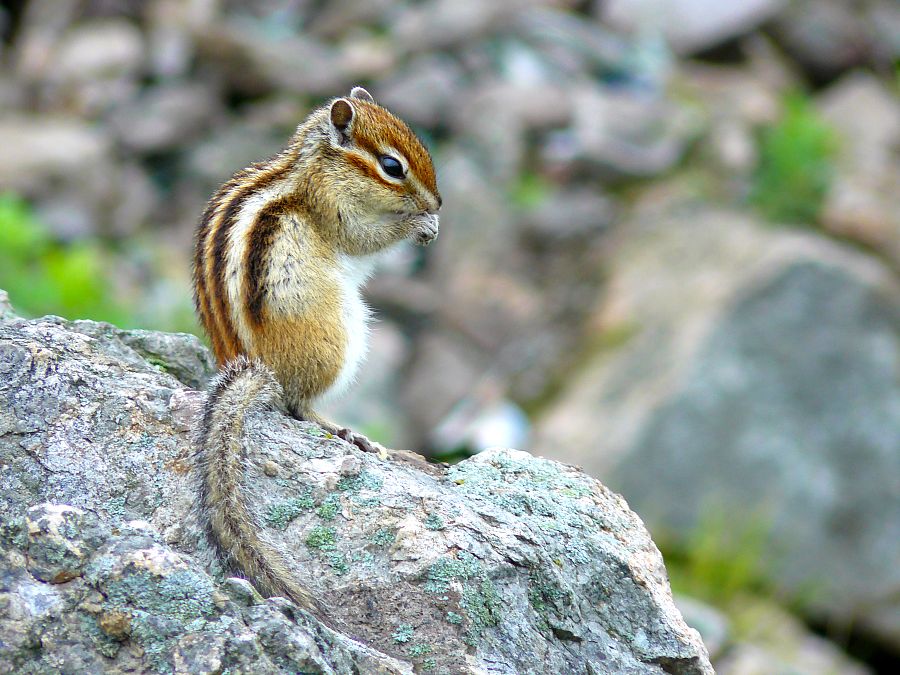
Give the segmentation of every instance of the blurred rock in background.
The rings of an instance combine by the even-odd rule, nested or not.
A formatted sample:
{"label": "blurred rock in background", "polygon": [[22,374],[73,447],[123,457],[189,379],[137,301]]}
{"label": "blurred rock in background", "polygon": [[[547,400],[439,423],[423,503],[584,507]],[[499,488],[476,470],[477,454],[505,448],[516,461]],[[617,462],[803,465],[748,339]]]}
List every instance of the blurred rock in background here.
{"label": "blurred rock in background", "polygon": [[[361,385],[329,414],[387,443],[456,457],[499,443],[545,452],[557,447],[625,495],[664,546],[675,585],[721,607],[734,628],[716,655],[721,672],[863,672],[839,653],[846,646],[876,671],[895,672],[900,654],[900,482],[900,317],[900,91],[900,5],[894,0],[597,0],[398,1],[214,0],[23,0],[0,2],[0,277],[21,313],[97,318],[127,326],[198,332],[191,307],[189,256],[194,225],[212,191],[233,172],[278,150],[311,108],[359,83],[414,125],[434,154],[444,201],[440,239],[426,250],[398,249],[368,288],[379,317]],[[799,644],[823,646],[832,661],[788,657],[768,633],[743,630],[747,615],[735,608],[739,591],[790,607],[836,645],[791,628]]]}

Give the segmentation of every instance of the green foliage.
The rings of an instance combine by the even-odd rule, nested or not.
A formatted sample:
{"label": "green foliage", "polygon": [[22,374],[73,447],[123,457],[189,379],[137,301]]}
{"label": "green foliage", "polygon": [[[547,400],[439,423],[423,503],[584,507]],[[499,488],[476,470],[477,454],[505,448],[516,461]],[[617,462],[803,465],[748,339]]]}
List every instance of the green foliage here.
{"label": "green foliage", "polygon": [[328,527],[316,526],[310,532],[305,541],[306,545],[311,549],[316,549],[324,552],[335,551],[337,534],[335,528]]}
{"label": "green foliage", "polygon": [[291,522],[303,512],[313,508],[314,504],[311,495],[305,495],[300,497],[290,499],[280,503],[271,505],[267,511],[265,516],[265,520],[267,524],[279,530],[285,530]]}
{"label": "green foliage", "polygon": [[756,594],[769,595],[774,593],[773,585],[766,572],[765,558],[770,552],[767,547],[769,532],[768,520],[762,517],[749,517],[739,522],[722,511],[710,509],[708,516],[697,525],[685,545],[676,547],[662,546],[672,588],[676,592],[699,598],[720,606],[726,605],[739,596]]}
{"label": "green foliage", "polygon": [[414,633],[413,627],[409,624],[400,624],[392,635],[394,642],[399,643],[405,643],[410,641]]}
{"label": "green foliage", "polygon": [[323,501],[316,511],[317,515],[324,520],[333,520],[336,516],[340,509],[340,497],[336,494],[329,494]]}
{"label": "green foliage", "polygon": [[433,649],[428,643],[418,643],[410,646],[407,650],[407,654],[412,658],[416,658],[432,653]]}
{"label": "green foliage", "polygon": [[388,528],[380,528],[370,537],[370,541],[374,544],[381,547],[387,547],[394,543],[396,536],[395,532]]}
{"label": "green foliage", "polygon": [[24,200],[8,193],[0,194],[0,288],[7,290],[16,309],[26,315],[58,314],[73,318],[92,318],[122,325],[128,316],[115,302],[110,292],[111,284],[106,272],[107,266],[101,247],[93,240],[65,245],[54,240],[45,226],[34,217]]}
{"label": "green foliage", "polygon": [[510,199],[513,205],[524,210],[531,210],[539,206],[546,201],[550,194],[552,188],[545,179],[536,173],[526,172],[520,174],[510,189]]}
{"label": "green foliage", "polygon": [[806,98],[796,94],[786,97],[782,119],[777,124],[763,131],[760,146],[760,158],[752,183],[750,201],[766,218],[779,222],[811,224],[816,221],[829,188],[832,175],[832,163],[836,149],[836,139],[832,130],[821,118]]}
{"label": "green foliage", "polygon": [[445,528],[445,524],[441,516],[435,513],[432,513],[425,519],[424,524],[427,529],[432,530],[441,530]]}

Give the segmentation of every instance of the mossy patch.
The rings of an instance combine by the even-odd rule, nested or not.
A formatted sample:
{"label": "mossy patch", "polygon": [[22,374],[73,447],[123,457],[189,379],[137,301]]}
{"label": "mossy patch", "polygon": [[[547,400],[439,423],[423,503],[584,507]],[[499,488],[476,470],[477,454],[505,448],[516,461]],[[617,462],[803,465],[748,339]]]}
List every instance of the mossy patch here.
{"label": "mossy patch", "polygon": [[364,490],[379,492],[383,486],[383,478],[364,470],[359,474],[355,476],[345,476],[339,480],[336,487],[340,491],[352,494],[357,494]]}
{"label": "mossy patch", "polygon": [[346,556],[343,552],[337,551],[332,551],[325,554],[325,559],[336,575],[344,575],[349,571],[350,567]]}
{"label": "mossy patch", "polygon": [[379,528],[369,539],[371,543],[381,547],[387,547],[394,543],[396,536],[395,531],[389,528]]}
{"label": "mossy patch", "polygon": [[292,521],[305,511],[311,510],[315,505],[311,495],[307,494],[302,496],[286,500],[270,506],[264,517],[267,524],[272,527],[281,531],[285,530]]}
{"label": "mossy patch", "polygon": [[409,642],[412,638],[414,634],[414,628],[409,624],[399,624],[392,635],[393,642],[400,644]]}
{"label": "mossy patch", "polygon": [[325,498],[321,504],[316,510],[317,515],[324,520],[329,521],[334,519],[340,510],[340,496],[336,494],[330,494]]}
{"label": "mossy patch", "polygon": [[336,550],[336,542],[337,536],[336,529],[332,527],[316,526],[310,532],[306,538],[305,543],[308,548],[325,552]]}
{"label": "mossy patch", "polygon": [[466,581],[484,575],[483,569],[480,563],[472,554],[462,551],[455,557],[444,557],[432,564],[427,573],[424,591],[431,593],[446,593],[450,588],[450,583],[454,580]]}
{"label": "mossy patch", "polygon": [[464,587],[462,605],[466,610],[475,631],[479,631],[484,628],[498,625],[501,618],[501,612],[503,604],[502,599],[491,579],[483,579],[477,585]]}
{"label": "mossy patch", "polygon": [[432,653],[433,649],[431,645],[426,643],[418,643],[407,647],[406,654],[412,658],[417,658]]}
{"label": "mossy patch", "polygon": [[566,594],[543,570],[535,569],[530,572],[529,579],[530,584],[528,594],[529,603],[539,614],[545,614],[551,610],[561,615],[563,608],[563,602],[566,598]]}
{"label": "mossy patch", "polygon": [[424,522],[425,527],[430,530],[441,530],[445,528],[445,524],[441,516],[435,513],[433,513],[428,515]]}
{"label": "mossy patch", "polygon": [[[488,577],[481,563],[470,553],[462,551],[455,557],[441,558],[430,567],[427,573],[427,580],[424,586],[426,592],[439,594],[449,592],[452,581],[459,581],[462,585],[460,606],[465,609],[471,625],[468,634],[478,637],[485,628],[498,625],[502,615],[503,600],[493,581]],[[450,611],[446,617],[450,623],[462,623],[463,617],[459,614]]]}

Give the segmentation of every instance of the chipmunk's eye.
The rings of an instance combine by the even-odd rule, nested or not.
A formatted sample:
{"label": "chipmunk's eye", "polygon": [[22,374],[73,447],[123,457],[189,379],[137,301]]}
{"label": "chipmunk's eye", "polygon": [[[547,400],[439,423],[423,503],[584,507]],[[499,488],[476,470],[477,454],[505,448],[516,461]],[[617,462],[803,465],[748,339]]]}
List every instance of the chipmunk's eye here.
{"label": "chipmunk's eye", "polygon": [[379,161],[382,168],[389,176],[397,178],[404,178],[404,171],[400,162],[393,157],[385,155],[380,157]]}

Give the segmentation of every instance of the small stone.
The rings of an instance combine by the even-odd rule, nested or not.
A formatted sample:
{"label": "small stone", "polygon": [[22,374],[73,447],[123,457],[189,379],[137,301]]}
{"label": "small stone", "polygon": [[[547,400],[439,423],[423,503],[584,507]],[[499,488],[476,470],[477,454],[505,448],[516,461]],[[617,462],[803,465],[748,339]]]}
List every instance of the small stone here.
{"label": "small stone", "polygon": [[232,600],[242,606],[253,606],[261,603],[265,600],[258,591],[254,588],[252,584],[245,579],[237,577],[229,577],[223,582],[221,587],[225,594]]}
{"label": "small stone", "polygon": [[278,464],[271,460],[266,460],[263,466],[263,471],[266,476],[271,477],[277,477],[279,470]]}
{"label": "small stone", "polygon": [[101,614],[99,618],[99,624],[102,630],[108,635],[118,640],[124,640],[130,635],[131,629],[131,618],[129,614],[125,612],[116,610],[111,610]]}
{"label": "small stone", "polygon": [[342,460],[339,471],[341,476],[358,476],[362,469],[361,460],[357,457],[352,455],[348,455]]}

